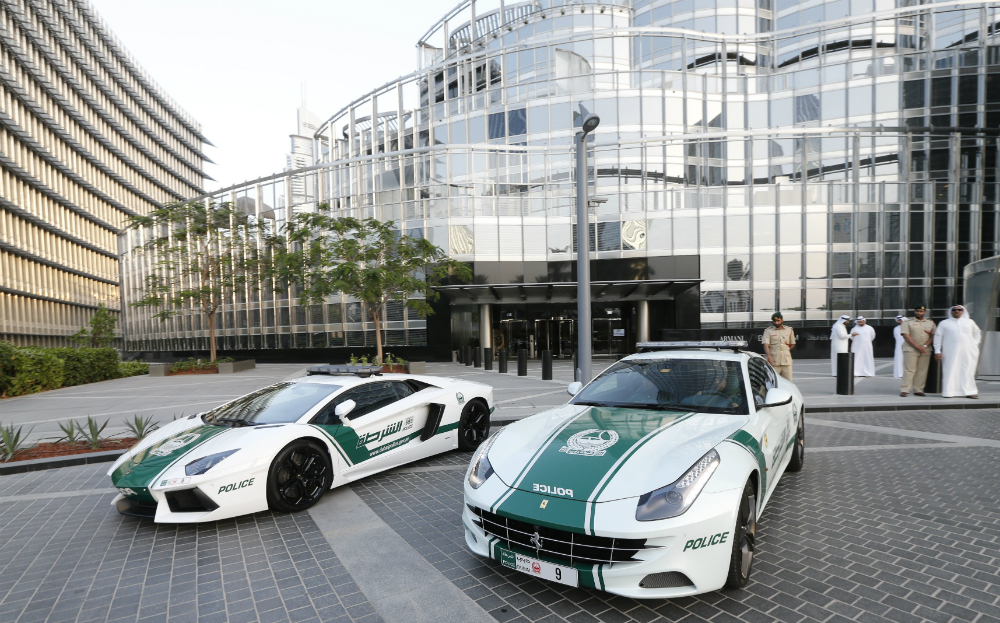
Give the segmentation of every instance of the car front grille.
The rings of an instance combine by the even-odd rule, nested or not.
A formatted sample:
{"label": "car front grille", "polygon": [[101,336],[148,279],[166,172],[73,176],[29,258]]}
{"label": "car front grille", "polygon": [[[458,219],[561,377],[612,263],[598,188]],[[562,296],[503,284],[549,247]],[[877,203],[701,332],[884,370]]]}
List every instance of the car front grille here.
{"label": "car front grille", "polygon": [[[477,516],[477,522],[487,534],[494,536],[511,545],[546,556],[556,562],[571,566],[575,563],[592,564],[601,564],[636,561],[635,555],[641,550],[656,548],[646,547],[646,539],[622,539],[581,534],[563,530],[549,528],[509,518],[469,505],[470,510]],[[533,542],[537,535],[539,543]]]}

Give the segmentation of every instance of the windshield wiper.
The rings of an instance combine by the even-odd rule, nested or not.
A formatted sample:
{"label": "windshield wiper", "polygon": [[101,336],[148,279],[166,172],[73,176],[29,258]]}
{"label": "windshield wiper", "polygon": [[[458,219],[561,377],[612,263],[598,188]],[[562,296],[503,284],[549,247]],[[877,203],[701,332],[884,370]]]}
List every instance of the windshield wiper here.
{"label": "windshield wiper", "polygon": [[680,410],[690,412],[699,412],[699,409],[693,408],[685,406],[666,404],[632,403],[617,403],[611,402],[603,403],[582,401],[571,403],[575,405],[594,406],[610,408],[632,408],[656,410]]}
{"label": "windshield wiper", "polygon": [[244,418],[213,418],[213,422],[230,423],[235,427],[244,426],[256,426],[256,423]]}
{"label": "windshield wiper", "polygon": [[639,408],[644,408],[658,410],[677,410],[689,412],[700,412],[699,409],[686,406],[671,404],[635,404],[633,405],[629,405]]}

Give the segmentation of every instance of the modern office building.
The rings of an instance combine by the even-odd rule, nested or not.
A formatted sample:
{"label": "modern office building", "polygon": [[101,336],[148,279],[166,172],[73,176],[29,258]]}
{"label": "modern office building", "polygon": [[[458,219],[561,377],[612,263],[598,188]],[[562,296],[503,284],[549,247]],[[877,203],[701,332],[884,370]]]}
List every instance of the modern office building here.
{"label": "modern office building", "polygon": [[[841,314],[864,314],[877,326],[916,304],[927,304],[936,317],[962,296],[963,266],[997,253],[1000,116],[1000,40],[996,33],[1000,3],[963,0],[926,4],[872,0],[659,0],[492,2],[469,0],[435,23],[418,42],[419,69],[362,95],[322,123],[313,137],[315,165],[221,191],[216,200],[240,199],[279,226],[287,214],[325,201],[342,214],[393,220],[406,235],[423,236],[475,269],[473,283],[445,285],[439,313],[427,321],[390,309],[389,343],[445,350],[467,344],[535,348],[569,356],[576,337],[573,136],[585,115],[597,113],[602,122],[589,141],[590,240],[595,354],[620,355],[647,337],[757,335],[776,309],[800,332],[800,353],[825,353],[830,324]],[[229,348],[328,348],[372,344],[371,328],[357,302],[331,299],[325,307],[299,307],[292,293],[265,292],[234,304],[226,321]],[[203,335],[154,324],[131,311],[136,348],[194,347]],[[299,202],[283,189],[302,186],[299,178],[315,181],[316,198]],[[245,310],[261,309],[274,323],[240,320]],[[126,264],[140,280],[141,264]]]}
{"label": "modern office building", "polygon": [[188,199],[203,192],[203,141],[200,127],[141,69],[86,0],[0,0],[0,339],[20,344],[63,345],[66,337],[84,326],[100,303],[115,311],[121,306],[118,233],[128,215],[144,213],[161,203]]}

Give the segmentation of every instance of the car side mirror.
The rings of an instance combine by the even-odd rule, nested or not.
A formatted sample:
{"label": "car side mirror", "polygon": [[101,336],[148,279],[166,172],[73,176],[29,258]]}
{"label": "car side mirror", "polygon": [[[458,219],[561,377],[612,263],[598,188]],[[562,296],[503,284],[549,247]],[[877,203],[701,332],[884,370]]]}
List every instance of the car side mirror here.
{"label": "car side mirror", "polygon": [[768,408],[786,405],[791,403],[793,397],[791,392],[787,390],[778,388],[772,388],[767,392],[764,404],[758,406],[758,408]]}
{"label": "car side mirror", "polygon": [[567,392],[572,396],[574,396],[580,392],[584,385],[580,382],[574,382],[569,384],[567,388]]}
{"label": "car side mirror", "polygon": [[343,418],[353,410],[356,406],[356,401],[349,399],[337,405],[335,409],[335,415],[339,418]]}

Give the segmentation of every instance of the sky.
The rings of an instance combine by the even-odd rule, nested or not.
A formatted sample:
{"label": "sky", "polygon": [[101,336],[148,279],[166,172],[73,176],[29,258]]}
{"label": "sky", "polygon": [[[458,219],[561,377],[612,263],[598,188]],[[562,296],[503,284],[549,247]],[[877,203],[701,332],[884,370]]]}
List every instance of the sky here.
{"label": "sky", "polygon": [[355,99],[393,79],[417,70],[416,41],[439,19],[457,4],[459,0],[270,0],[91,0],[92,4],[129,51],[164,90],[202,125],[202,132],[216,147],[206,146],[205,154],[217,164],[206,164],[205,172],[217,181],[205,181],[208,191],[282,171],[290,144],[288,136],[295,131],[296,109],[302,104],[304,84],[306,106],[323,121]]}

